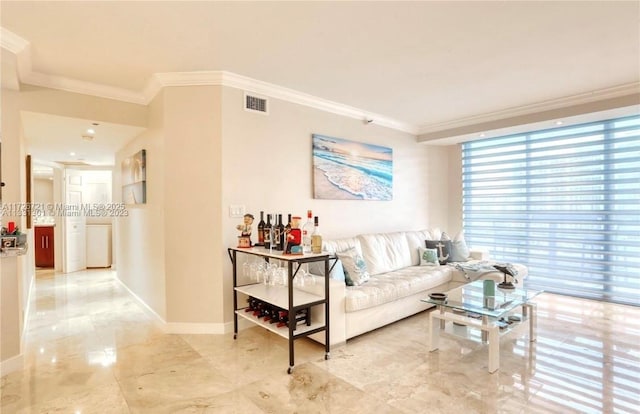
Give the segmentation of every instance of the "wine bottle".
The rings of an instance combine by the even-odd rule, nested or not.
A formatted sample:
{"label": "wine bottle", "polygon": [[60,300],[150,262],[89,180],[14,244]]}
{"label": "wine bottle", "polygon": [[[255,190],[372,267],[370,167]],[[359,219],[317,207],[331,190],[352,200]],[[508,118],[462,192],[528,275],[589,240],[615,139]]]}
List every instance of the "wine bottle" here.
{"label": "wine bottle", "polygon": [[276,232],[277,239],[276,241],[277,245],[276,249],[279,250],[284,250],[285,230],[282,219],[282,214],[278,214],[278,218],[277,233]]}
{"label": "wine bottle", "polygon": [[312,220],[312,210],[307,210],[307,220],[302,229],[302,235],[303,253],[311,253],[311,237],[313,230],[314,226]]}
{"label": "wine bottle", "polygon": [[292,214],[288,213],[288,219],[287,223],[284,227],[282,237],[282,248],[285,252],[286,253],[290,253],[290,252],[288,248],[288,237],[291,231],[292,225],[291,220],[292,222]]}
{"label": "wine bottle", "polygon": [[267,222],[264,227],[263,233],[264,237],[264,245],[266,249],[270,249],[272,247],[271,244],[272,235],[271,234],[272,229],[271,218],[271,214],[267,214]]}
{"label": "wine bottle", "polygon": [[312,253],[321,253],[322,251],[322,237],[320,233],[319,228],[318,216],[314,216],[314,229],[313,233],[311,237],[311,247]]}
{"label": "wine bottle", "polygon": [[279,239],[278,228],[277,214],[273,214],[273,222],[271,232],[271,248],[275,250],[278,250],[278,243]]}
{"label": "wine bottle", "polygon": [[278,322],[277,326],[278,328],[286,326],[288,326],[288,311],[286,310],[280,310],[278,316]]}
{"label": "wine bottle", "polygon": [[264,211],[260,211],[260,221],[258,224],[258,244],[256,245],[263,246],[264,246],[264,229],[265,225],[264,216]]}

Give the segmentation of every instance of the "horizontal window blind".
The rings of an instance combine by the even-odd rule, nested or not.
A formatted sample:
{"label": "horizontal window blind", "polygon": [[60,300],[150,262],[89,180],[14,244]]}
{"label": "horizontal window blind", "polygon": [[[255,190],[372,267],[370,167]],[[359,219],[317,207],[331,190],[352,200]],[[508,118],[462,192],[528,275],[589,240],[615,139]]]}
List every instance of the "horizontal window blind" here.
{"label": "horizontal window blind", "polygon": [[500,261],[525,263],[529,269],[527,287],[562,294],[640,306],[640,115],[604,121],[468,142],[462,145],[463,224],[466,239],[470,246],[490,248],[493,258]]}

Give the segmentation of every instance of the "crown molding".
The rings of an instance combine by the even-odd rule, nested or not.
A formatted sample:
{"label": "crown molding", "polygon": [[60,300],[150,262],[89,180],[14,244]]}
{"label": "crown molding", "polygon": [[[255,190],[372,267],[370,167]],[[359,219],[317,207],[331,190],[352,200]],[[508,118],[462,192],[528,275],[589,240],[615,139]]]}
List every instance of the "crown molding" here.
{"label": "crown molding", "polygon": [[332,113],[415,135],[429,134],[526,115],[640,93],[640,82],[631,83],[572,96],[537,103],[434,124],[415,125],[294,90],[226,71],[207,71],[156,73],[151,76],[142,91],[137,91],[36,72],[32,70],[30,43],[21,37],[0,26],[0,46],[16,55],[18,64],[18,77],[22,83],[143,105],[148,105],[155,96],[165,87],[214,85],[231,87]]}
{"label": "crown molding", "polygon": [[147,104],[144,95],[126,89],[72,79],[59,76],[49,75],[32,71],[28,73],[19,75],[21,82],[32,85],[82,94],[132,103],[145,105]]}
{"label": "crown molding", "polygon": [[145,97],[148,103],[162,87],[179,86],[191,86],[214,85],[230,87],[309,107],[323,111],[360,120],[372,119],[374,124],[409,133],[415,135],[417,131],[417,126],[404,123],[382,115],[373,113],[301,92],[227,71],[201,71],[199,72],[186,72],[156,73],[145,89]]}
{"label": "crown molding", "polygon": [[29,46],[29,42],[18,35],[8,30],[3,27],[0,27],[0,46],[16,55],[20,53],[24,50]]}
{"label": "crown molding", "polygon": [[426,134],[487,123],[504,119],[511,118],[586,104],[640,93],[640,82],[635,82],[580,94],[536,103],[478,115],[440,123],[428,124],[421,125],[418,129],[418,135]]}

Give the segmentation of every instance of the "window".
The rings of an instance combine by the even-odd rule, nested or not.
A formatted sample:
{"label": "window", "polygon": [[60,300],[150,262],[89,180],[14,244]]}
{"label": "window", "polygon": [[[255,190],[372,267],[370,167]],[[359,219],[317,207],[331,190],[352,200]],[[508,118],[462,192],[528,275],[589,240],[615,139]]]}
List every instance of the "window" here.
{"label": "window", "polygon": [[640,116],[629,117],[469,142],[462,145],[463,228],[469,245],[489,247],[495,260],[520,263],[528,265],[529,273],[526,283],[529,288],[540,289],[550,292],[640,306]]}

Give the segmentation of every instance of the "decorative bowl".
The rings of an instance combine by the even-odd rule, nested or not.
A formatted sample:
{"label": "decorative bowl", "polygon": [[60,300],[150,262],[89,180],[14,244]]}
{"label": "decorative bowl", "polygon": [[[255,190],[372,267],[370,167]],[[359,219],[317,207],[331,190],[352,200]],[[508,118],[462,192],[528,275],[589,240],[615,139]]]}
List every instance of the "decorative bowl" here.
{"label": "decorative bowl", "polygon": [[447,298],[447,294],[443,293],[430,293],[429,296],[432,300],[444,300]]}

